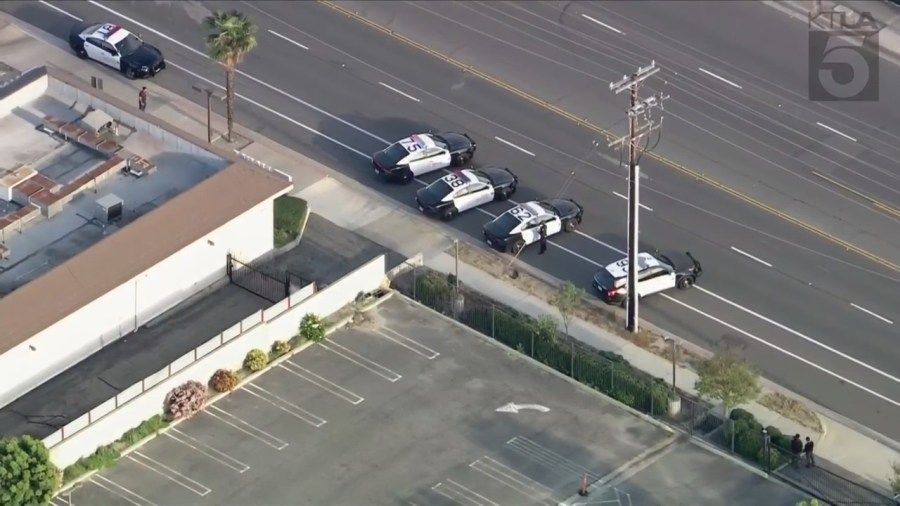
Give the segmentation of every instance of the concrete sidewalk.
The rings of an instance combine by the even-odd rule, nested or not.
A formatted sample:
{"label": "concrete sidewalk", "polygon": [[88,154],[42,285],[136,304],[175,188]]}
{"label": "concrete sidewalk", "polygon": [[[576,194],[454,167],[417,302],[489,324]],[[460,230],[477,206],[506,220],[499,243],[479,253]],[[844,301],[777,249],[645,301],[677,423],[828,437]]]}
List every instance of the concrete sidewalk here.
{"label": "concrete sidewalk", "polygon": [[[245,140],[236,146],[249,160],[284,171],[294,179],[294,194],[309,201],[316,212],[338,225],[353,230],[370,239],[407,256],[422,253],[428,266],[446,272],[453,271],[454,259],[444,253],[454,239],[473,242],[473,239],[418,215],[389,201],[386,197],[302,155],[239,126],[235,130]],[[885,488],[891,461],[900,461],[900,453],[851,426],[852,422],[841,420],[821,408],[819,412],[826,429],[816,445],[818,454]],[[15,51],[4,51],[3,60],[14,67],[23,69],[45,62],[67,70],[87,80],[98,71],[70,54],[63,42],[32,27],[22,27],[45,43],[17,43]],[[671,363],[587,322],[578,320],[570,324],[570,335],[595,347],[620,353],[635,366],[655,376],[666,378],[671,376]],[[556,310],[548,304],[464,263],[460,263],[460,279],[474,289],[523,313],[532,315],[555,314]],[[202,138],[206,137],[206,110],[184,98],[156,87],[147,112]],[[765,425],[776,425],[786,433],[809,434],[809,430],[755,403],[746,407]],[[142,83],[104,74],[105,92],[127,101],[134,100]],[[677,375],[678,387],[693,394],[696,376],[692,371],[680,368]],[[774,385],[766,384],[766,388],[799,398]],[[214,115],[214,124],[223,125],[224,119]],[[226,145],[222,139],[215,144]]]}

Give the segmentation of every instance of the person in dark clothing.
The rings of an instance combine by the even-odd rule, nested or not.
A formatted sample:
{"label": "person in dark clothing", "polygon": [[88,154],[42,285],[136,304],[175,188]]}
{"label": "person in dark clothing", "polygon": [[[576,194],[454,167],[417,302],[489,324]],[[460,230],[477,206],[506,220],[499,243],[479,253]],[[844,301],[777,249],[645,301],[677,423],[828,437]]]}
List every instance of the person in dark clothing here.
{"label": "person in dark clothing", "polygon": [[792,466],[799,469],[800,456],[804,449],[803,441],[801,439],[800,435],[796,434],[791,441],[790,448],[792,456]]}
{"label": "person in dark clothing", "polygon": [[544,254],[547,248],[547,229],[546,224],[541,224],[539,229],[539,233],[540,249],[539,254]]}
{"label": "person in dark clothing", "polygon": [[814,448],[814,444],[812,440],[808,437],[806,437],[806,442],[803,449],[804,456],[805,454],[806,467],[815,467],[815,461],[813,453]]}
{"label": "person in dark clothing", "polygon": [[148,95],[148,91],[146,86],[140,90],[138,100],[139,109],[142,111],[145,111],[147,103]]}

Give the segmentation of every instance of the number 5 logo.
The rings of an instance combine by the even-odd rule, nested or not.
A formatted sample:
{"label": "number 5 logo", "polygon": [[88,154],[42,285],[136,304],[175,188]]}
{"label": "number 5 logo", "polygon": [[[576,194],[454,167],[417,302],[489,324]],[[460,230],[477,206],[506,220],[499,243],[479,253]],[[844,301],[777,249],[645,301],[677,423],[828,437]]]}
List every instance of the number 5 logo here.
{"label": "number 5 logo", "polygon": [[[863,37],[857,32],[810,31],[809,43],[809,99],[815,101],[878,101],[878,74],[877,33]],[[858,41],[858,45],[843,39],[849,37]]]}

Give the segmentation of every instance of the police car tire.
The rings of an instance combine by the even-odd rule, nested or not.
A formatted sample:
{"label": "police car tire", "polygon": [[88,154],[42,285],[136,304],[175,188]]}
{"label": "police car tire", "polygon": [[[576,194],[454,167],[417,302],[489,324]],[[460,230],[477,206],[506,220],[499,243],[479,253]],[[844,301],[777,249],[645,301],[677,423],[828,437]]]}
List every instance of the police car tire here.
{"label": "police car tire", "polygon": [[499,201],[503,201],[507,200],[511,197],[511,193],[509,188],[503,188],[499,190],[498,190],[496,194],[495,199]]}
{"label": "police car tire", "polygon": [[405,169],[400,172],[400,176],[399,178],[400,182],[406,184],[406,183],[410,183],[414,178],[414,176],[410,169]]}
{"label": "police car tire", "polygon": [[577,224],[575,219],[570,219],[565,222],[564,227],[566,232],[573,232],[576,230]]}
{"label": "police car tire", "polygon": [[78,58],[83,59],[88,59],[88,55],[86,51],[83,47],[74,50],[75,53]]}
{"label": "police car tire", "polygon": [[123,73],[124,73],[125,77],[129,79],[135,79],[135,75],[133,69],[129,68],[131,67],[126,67],[126,68]]}
{"label": "police car tire", "polygon": [[441,217],[443,220],[447,221],[451,220],[456,217],[459,213],[458,209],[454,206],[450,206],[442,212]]}
{"label": "police car tire", "polygon": [[693,286],[695,279],[691,276],[684,276],[677,281],[677,289],[684,290],[689,289]]}
{"label": "police car tire", "polygon": [[465,165],[470,159],[471,157],[469,153],[460,153],[452,156],[452,165],[457,167]]}

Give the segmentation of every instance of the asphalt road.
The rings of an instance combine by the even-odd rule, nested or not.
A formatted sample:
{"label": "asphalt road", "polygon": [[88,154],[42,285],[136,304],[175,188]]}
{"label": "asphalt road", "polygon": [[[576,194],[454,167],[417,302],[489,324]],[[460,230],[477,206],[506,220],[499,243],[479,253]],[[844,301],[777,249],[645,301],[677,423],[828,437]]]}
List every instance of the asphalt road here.
{"label": "asphalt road", "polygon": [[[238,81],[242,95],[266,108],[240,103],[240,122],[284,144],[299,149],[359,180],[379,185],[387,195],[410,204],[414,189],[373,183],[365,156],[399,137],[433,128],[467,130],[479,141],[478,163],[508,165],[523,181],[517,200],[563,194],[586,204],[587,214],[581,232],[560,237],[544,257],[529,249],[522,259],[551,274],[587,286],[596,267],[621,257],[625,202],[613,192],[625,193],[624,174],[617,161],[592,149],[593,135],[563,118],[334,13],[317,3],[265,3],[265,12],[245,6],[260,26],[260,47],[245,61]],[[855,304],[898,323],[900,314],[890,299],[898,284],[888,271],[866,263],[829,242],[682,176],[648,158],[641,163],[645,178],[643,202],[651,209],[642,214],[642,233],[649,246],[665,250],[690,249],[704,262],[706,273],[698,290],[647,300],[642,306],[642,316],[674,333],[708,347],[737,346],[772,379],[844,415],[896,438],[900,432],[889,420],[899,414],[900,380],[888,374],[897,368],[896,327],[851,306]],[[161,47],[174,65],[155,82],[190,97],[190,85],[205,79],[220,83],[222,73],[195,51],[202,51],[197,25],[210,8],[234,7],[224,3],[121,2],[114,8],[133,20],[162,31],[179,44],[124,21]],[[3,6],[9,12],[58,36],[66,34],[71,21],[43,6],[10,2]],[[70,2],[57,5],[84,19],[126,21],[92,4]],[[486,217],[474,211],[459,218],[453,226],[477,236]],[[493,139],[494,135],[520,146],[526,153]],[[496,215],[506,207],[494,204],[485,208]],[[735,248],[764,261],[768,266],[738,252]],[[806,361],[790,358],[775,347]],[[383,85],[405,92],[413,100]]]}
{"label": "asphalt road", "polygon": [[608,83],[655,59],[664,70],[648,87],[672,95],[666,106],[666,140],[656,152],[769,205],[900,265],[900,166],[896,162],[900,149],[896,132],[900,117],[894,108],[884,106],[900,99],[900,67],[883,62],[880,66],[880,102],[810,102],[808,98],[808,30],[803,24],[759,2],[426,2],[372,2],[350,1],[337,3],[384,26],[604,128],[613,129],[624,113],[623,98],[608,91]]}

